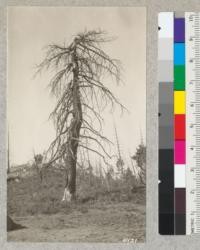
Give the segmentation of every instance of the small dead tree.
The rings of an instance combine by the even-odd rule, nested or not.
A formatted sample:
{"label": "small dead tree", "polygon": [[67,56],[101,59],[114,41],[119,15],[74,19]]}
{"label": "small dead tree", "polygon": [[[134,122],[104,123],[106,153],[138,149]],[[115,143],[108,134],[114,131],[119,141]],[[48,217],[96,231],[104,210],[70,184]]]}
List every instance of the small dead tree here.
{"label": "small dead tree", "polygon": [[[123,106],[106,86],[107,79],[115,80],[117,84],[121,81],[120,76],[120,65],[119,61],[111,58],[102,50],[100,45],[113,40],[113,38],[107,38],[105,32],[92,30],[93,31],[84,32],[76,35],[69,46],[49,45],[47,51],[45,58],[38,67],[38,71],[52,69],[56,72],[49,85],[52,93],[58,100],[55,108],[51,114],[56,128],[56,137],[51,144],[47,152],[49,155],[49,164],[63,157],[66,165],[67,173],[65,195],[67,191],[69,195],[69,200],[75,199],[76,187],[76,166],[78,163],[77,156],[79,148],[97,154],[107,165],[106,157],[110,158],[112,157],[106,150],[105,144],[109,144],[112,142],[102,134],[103,118],[101,114],[104,109],[109,106],[113,112],[116,103],[120,106],[123,112]],[[100,150],[96,150],[92,145],[96,144]]]}
{"label": "small dead tree", "polygon": [[114,125],[115,135],[117,147],[118,157],[116,164],[116,165],[118,172],[118,173],[120,177],[123,175],[124,169],[124,162],[122,158],[121,153],[119,141],[119,139],[116,126],[114,121]]}
{"label": "small dead tree", "polygon": [[132,159],[136,161],[137,167],[139,171],[138,170],[138,174],[140,181],[140,183],[143,185],[145,185],[146,181],[146,147],[143,143],[142,141],[138,147],[137,147],[135,155],[131,157]]}
{"label": "small dead tree", "polygon": [[37,155],[34,154],[34,156],[35,166],[37,170],[39,176],[40,178],[41,183],[43,179],[42,171],[43,165],[43,155],[39,154],[35,154]]}

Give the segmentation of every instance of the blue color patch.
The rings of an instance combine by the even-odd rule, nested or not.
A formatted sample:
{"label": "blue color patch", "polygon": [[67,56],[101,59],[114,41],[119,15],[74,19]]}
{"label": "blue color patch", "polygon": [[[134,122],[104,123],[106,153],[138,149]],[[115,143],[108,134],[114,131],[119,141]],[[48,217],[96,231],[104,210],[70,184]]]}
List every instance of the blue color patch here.
{"label": "blue color patch", "polygon": [[184,65],[185,63],[185,43],[174,43],[174,65]]}

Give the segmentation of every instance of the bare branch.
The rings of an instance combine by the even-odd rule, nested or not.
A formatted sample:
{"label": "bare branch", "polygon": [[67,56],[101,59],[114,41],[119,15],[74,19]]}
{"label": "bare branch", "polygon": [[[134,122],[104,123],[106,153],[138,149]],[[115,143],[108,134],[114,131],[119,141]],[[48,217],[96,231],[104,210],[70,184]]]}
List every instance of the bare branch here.
{"label": "bare branch", "polygon": [[88,136],[80,135],[81,138],[88,139],[92,140],[98,144],[108,158],[110,159],[113,157],[109,155],[106,151],[104,147],[99,141],[100,140],[95,139],[94,137]]}
{"label": "bare branch", "polygon": [[95,153],[101,157],[106,165],[112,166],[112,165],[108,163],[105,159],[105,156],[97,151],[88,147],[81,144],[79,144],[79,147],[81,147],[90,151],[94,153]]}
{"label": "bare branch", "polygon": [[[88,150],[100,156],[106,165],[109,165],[105,158],[113,158],[105,149],[104,144],[107,145],[113,144],[109,139],[102,135],[104,119],[101,113],[106,107],[110,107],[113,112],[115,106],[120,106],[122,113],[126,109],[107,87],[103,77],[109,78],[117,84],[122,81],[120,74],[121,70],[121,66],[118,60],[110,58],[100,47],[102,43],[108,42],[114,39],[110,37],[107,37],[105,32],[100,30],[93,31],[86,31],[75,36],[68,47],[52,44],[47,47],[45,59],[37,66],[37,73],[50,68],[55,70],[55,74],[48,85],[52,94],[58,99],[57,103],[50,116],[54,123],[56,130],[56,134],[55,138],[51,143],[47,151],[47,155],[51,158],[47,164],[51,164],[61,158],[65,163],[69,156],[77,165],[77,153],[78,147],[82,147],[84,150]],[[101,153],[83,144],[86,140],[94,142],[100,149]]]}

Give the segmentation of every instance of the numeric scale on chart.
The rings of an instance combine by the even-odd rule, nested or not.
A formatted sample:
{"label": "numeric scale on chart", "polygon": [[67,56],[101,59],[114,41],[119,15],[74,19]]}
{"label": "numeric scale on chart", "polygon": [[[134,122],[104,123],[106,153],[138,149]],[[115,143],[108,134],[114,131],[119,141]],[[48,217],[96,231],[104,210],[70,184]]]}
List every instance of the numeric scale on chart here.
{"label": "numeric scale on chart", "polygon": [[158,24],[159,28],[158,35],[158,71],[159,93],[159,233],[166,235],[179,235],[200,233],[200,13],[187,12],[183,15],[171,12],[161,12],[158,17]]}
{"label": "numeric scale on chart", "polygon": [[187,165],[186,172],[187,190],[186,194],[187,214],[187,222],[186,226],[187,230],[187,234],[196,233],[200,233],[200,13],[185,13],[186,29],[186,39],[187,43],[186,52],[186,83],[187,81],[186,90],[186,111],[187,109],[186,118],[186,136],[187,140],[186,147],[186,154],[187,158],[186,165]]}

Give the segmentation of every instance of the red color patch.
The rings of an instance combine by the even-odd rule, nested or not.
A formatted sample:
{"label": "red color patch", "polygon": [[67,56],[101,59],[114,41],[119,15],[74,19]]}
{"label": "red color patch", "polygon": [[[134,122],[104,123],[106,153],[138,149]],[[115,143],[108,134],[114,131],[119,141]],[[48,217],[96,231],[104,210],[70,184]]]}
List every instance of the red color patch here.
{"label": "red color patch", "polygon": [[175,140],[185,140],[185,114],[177,114],[179,115],[175,115],[175,121],[174,119],[175,125],[174,123],[175,129]]}

